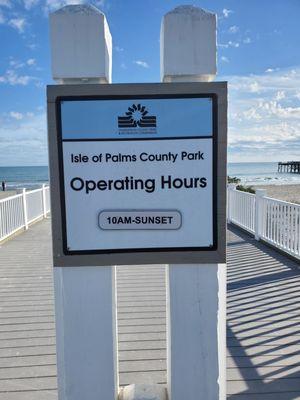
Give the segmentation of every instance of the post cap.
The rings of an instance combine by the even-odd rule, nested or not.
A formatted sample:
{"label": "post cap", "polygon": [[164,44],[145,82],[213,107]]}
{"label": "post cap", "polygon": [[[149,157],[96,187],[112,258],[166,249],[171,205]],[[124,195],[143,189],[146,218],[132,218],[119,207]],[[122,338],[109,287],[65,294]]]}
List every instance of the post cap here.
{"label": "post cap", "polygon": [[164,82],[180,80],[191,81],[212,81],[215,77],[217,72],[216,63],[216,27],[217,21],[216,14],[207,11],[198,7],[185,5],[180,6],[169,12],[162,19],[160,39],[161,69],[161,78]]}
{"label": "post cap", "polygon": [[65,83],[75,83],[80,80],[92,83],[101,82],[111,82],[112,57],[112,39],[107,21],[105,15],[94,6],[86,4],[81,4],[77,5],[67,5],[50,14],[50,29],[52,64],[52,75],[54,80],[62,81]]}

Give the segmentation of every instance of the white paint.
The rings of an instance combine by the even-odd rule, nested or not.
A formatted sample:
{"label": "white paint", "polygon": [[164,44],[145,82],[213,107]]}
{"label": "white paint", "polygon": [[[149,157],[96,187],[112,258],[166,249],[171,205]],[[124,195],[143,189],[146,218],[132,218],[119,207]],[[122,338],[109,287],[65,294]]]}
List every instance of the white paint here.
{"label": "white paint", "polygon": [[27,205],[27,201],[26,190],[24,187],[22,190],[22,195],[23,203],[22,201],[23,207],[24,225],[24,229],[27,230],[28,230],[28,224],[29,224],[28,220]]}
{"label": "white paint", "polygon": [[139,384],[132,384],[127,386],[122,389],[119,396],[119,400],[167,400],[166,390],[163,386],[159,385]]}
{"label": "white paint", "polygon": [[[166,269],[167,279],[167,342],[168,392],[169,400],[192,400],[200,398],[207,400],[225,400],[226,396],[226,264],[200,264],[198,265],[171,265]],[[165,15],[162,23],[161,36],[161,79],[166,82],[209,81],[214,79],[216,72],[216,15],[192,6],[182,6]]]}
{"label": "white paint", "polygon": [[[118,389],[117,343],[116,312],[115,268],[109,266],[94,267],[85,266],[81,267],[54,267],[54,283],[55,293],[58,388],[59,400],[80,400],[84,399],[95,400],[103,399],[108,400],[116,400]],[[111,82],[111,66],[112,44],[111,37],[105,16],[93,6],[85,5],[71,5],[62,8],[50,16],[52,59],[52,72],[53,78],[61,83],[104,83]]]}
{"label": "white paint", "polygon": [[263,197],[266,196],[267,192],[265,189],[256,189],[255,194],[256,198],[255,205],[255,239],[258,240],[260,239],[260,234],[262,230],[262,221],[264,220],[263,209]]}
{"label": "white paint", "polygon": [[161,80],[164,82],[172,82],[207,81],[212,81],[215,77],[217,71],[216,66],[216,15],[194,6],[180,6],[165,15],[162,20],[161,29],[160,51],[161,63]]}
{"label": "white paint", "polygon": [[263,189],[257,189],[257,195],[228,188],[228,221],[255,235],[258,240],[262,239],[272,245],[298,259],[300,259],[300,205],[279,200],[267,197]]}
{"label": "white paint", "polygon": [[52,65],[52,75],[55,80],[65,83],[76,83],[78,79],[84,83],[111,83],[112,57],[112,40],[109,28],[104,14],[95,7],[91,5],[68,5],[50,14],[50,29],[51,43]]}
{"label": "white paint", "polygon": [[56,338],[59,400],[80,400],[84,399],[95,400],[103,399],[112,400],[117,399],[116,362],[116,358],[111,355],[116,354],[115,313],[116,308],[115,299],[115,282],[111,267],[76,267],[54,268],[55,304],[56,318]]}
{"label": "white paint", "polygon": [[197,265],[171,265],[166,269],[167,277],[167,355],[168,377],[168,394],[170,400],[193,400],[197,398],[208,400],[225,400],[226,396],[226,264],[199,264]]}
{"label": "white paint", "polygon": [[43,213],[43,217],[46,218],[47,216],[47,212],[46,195],[46,184],[43,184],[42,187],[42,199]]}

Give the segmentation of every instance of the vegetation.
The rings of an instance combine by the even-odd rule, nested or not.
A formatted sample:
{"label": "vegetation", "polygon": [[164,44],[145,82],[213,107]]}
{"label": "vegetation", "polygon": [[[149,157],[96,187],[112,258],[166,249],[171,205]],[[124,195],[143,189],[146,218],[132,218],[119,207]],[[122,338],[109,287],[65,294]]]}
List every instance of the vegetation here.
{"label": "vegetation", "polygon": [[231,183],[239,184],[240,183],[240,179],[236,177],[232,177],[228,176],[227,178],[227,182],[230,184]]}
{"label": "vegetation", "polygon": [[237,185],[236,189],[242,191],[250,193],[255,194],[255,189],[251,186],[249,186]]}
{"label": "vegetation", "polygon": [[233,183],[237,185],[236,188],[238,190],[250,193],[255,194],[255,189],[251,186],[245,186],[240,184],[241,180],[240,179],[236,177],[232,177],[228,176],[227,178],[227,182],[229,183]]}

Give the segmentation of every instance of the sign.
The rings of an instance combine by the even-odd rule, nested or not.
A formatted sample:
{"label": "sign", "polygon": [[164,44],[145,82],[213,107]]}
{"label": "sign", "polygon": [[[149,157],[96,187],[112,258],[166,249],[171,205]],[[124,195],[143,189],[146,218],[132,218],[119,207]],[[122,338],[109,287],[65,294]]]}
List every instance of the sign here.
{"label": "sign", "polygon": [[[57,155],[51,156],[51,132],[50,137],[50,163],[58,162],[51,167],[55,177],[51,173],[52,203],[57,204],[59,216],[59,259],[93,256],[96,265],[106,264],[110,260],[117,264],[128,263],[130,255],[141,263],[157,261],[181,262],[185,259],[200,259],[200,254],[218,251],[218,188],[217,179],[218,157],[218,95],[214,93],[167,93],[149,94],[142,92],[135,94],[130,91],[115,96],[101,93],[103,86],[107,89],[116,85],[85,85],[98,87],[99,95],[64,95],[55,97],[55,130]],[[54,188],[59,180],[59,203]],[[161,254],[164,260],[158,261]]]}

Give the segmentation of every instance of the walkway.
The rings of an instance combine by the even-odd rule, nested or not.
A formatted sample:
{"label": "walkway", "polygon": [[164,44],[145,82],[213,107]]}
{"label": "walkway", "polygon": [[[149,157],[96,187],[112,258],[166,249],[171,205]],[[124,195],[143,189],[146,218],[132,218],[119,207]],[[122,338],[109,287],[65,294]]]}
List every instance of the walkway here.
{"label": "walkway", "polygon": [[[228,400],[300,400],[300,293],[300,272],[295,263],[237,230],[233,229],[229,232],[228,251],[228,359],[227,365],[228,381]],[[52,273],[50,247],[50,220],[35,225],[26,232],[3,244],[0,249],[0,400],[56,400],[55,332],[54,327]],[[134,268],[124,267],[118,269],[118,311],[120,362],[120,380],[122,385],[133,382],[166,382],[165,299],[164,267],[159,266]]]}

